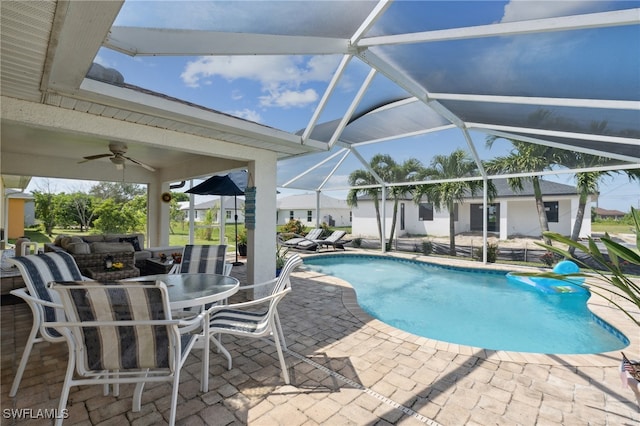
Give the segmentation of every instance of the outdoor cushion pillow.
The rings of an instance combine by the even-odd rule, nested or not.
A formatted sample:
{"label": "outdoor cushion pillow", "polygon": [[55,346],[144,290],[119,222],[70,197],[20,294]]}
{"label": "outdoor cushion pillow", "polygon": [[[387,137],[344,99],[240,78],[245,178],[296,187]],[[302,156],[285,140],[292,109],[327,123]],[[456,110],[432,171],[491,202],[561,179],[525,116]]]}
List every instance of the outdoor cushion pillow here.
{"label": "outdoor cushion pillow", "polygon": [[134,250],[132,244],[124,242],[123,243],[115,242],[95,242],[91,244],[91,253],[106,253],[129,252],[133,252]]}
{"label": "outdoor cushion pillow", "polygon": [[138,238],[137,236],[133,237],[123,237],[119,238],[119,242],[126,242],[130,243],[133,247],[135,252],[136,251],[141,251],[141,249]]}

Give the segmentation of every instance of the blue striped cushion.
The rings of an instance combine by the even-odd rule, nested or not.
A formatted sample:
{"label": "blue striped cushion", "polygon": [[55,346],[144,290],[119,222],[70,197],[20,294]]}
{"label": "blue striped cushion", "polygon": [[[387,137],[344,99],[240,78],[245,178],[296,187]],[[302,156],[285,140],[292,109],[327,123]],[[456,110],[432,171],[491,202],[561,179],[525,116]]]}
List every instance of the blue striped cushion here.
{"label": "blue striped cushion", "polygon": [[184,250],[180,270],[181,273],[205,273],[224,274],[224,268],[227,245],[187,245]]}
{"label": "blue striped cushion", "polygon": [[[55,281],[65,281],[82,280],[82,276],[73,258],[70,254],[62,252],[54,252],[41,254],[25,256],[19,256],[12,259],[13,263],[19,263],[23,268],[27,276],[22,275],[26,285],[30,293],[35,297],[50,302],[54,301],[51,296],[47,287],[48,283]],[[56,321],[56,314],[53,308],[44,306],[44,320],[48,322]],[[53,329],[48,329],[49,333],[56,337],[61,335]]]}
{"label": "blue striped cushion", "polygon": [[215,312],[210,319],[210,327],[215,328],[252,333],[259,333],[265,330],[268,326],[267,317],[268,312],[252,312],[230,309],[222,309],[222,310]]}
{"label": "blue striped cushion", "polygon": [[[157,326],[138,325],[134,326],[100,326],[79,328],[86,347],[85,370],[119,370],[149,368],[166,368],[170,367],[169,350],[170,343],[168,326]],[[82,321],[152,320],[171,319],[165,312],[163,294],[160,288],[144,284],[119,288],[82,288],[86,282],[80,282],[77,288],[56,287],[67,291],[73,303],[75,320]]]}

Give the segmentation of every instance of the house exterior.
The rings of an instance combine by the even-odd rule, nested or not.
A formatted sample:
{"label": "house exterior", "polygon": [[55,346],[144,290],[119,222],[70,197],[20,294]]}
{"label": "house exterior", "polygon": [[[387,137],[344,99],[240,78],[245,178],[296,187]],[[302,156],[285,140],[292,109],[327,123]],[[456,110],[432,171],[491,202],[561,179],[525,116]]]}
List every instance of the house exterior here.
{"label": "house exterior", "polygon": [[[532,184],[524,181],[524,191],[516,193],[509,188],[506,180],[498,179],[493,181],[499,195],[487,207],[488,231],[501,239],[518,236],[522,237],[527,236],[537,237],[541,235]],[[411,197],[399,201],[396,223],[396,236],[417,235],[445,236],[449,234],[449,214],[447,210],[438,211],[426,200],[418,204],[414,203]],[[541,180],[541,187],[549,224],[549,230],[564,235],[570,235],[575,221],[579,200],[575,187],[549,181]],[[464,203],[456,205],[455,233],[474,232],[481,232],[483,228],[482,199],[481,195],[476,197],[467,197]],[[358,201],[358,207],[353,209],[352,235],[357,236],[378,236],[375,208],[372,201],[364,198]],[[591,211],[587,205],[579,237],[588,237],[591,233]],[[392,219],[393,201],[387,201],[385,229],[387,238],[389,237]]]}
{"label": "house exterior", "polygon": [[14,190],[5,190],[5,198],[7,202],[8,213],[6,226],[8,239],[17,239],[24,235],[25,227],[29,227],[35,225],[35,209],[34,198],[32,194]]}
{"label": "house exterior", "polygon": [[594,210],[595,216],[602,219],[606,219],[619,220],[623,218],[627,214],[623,212],[618,210],[611,210],[600,208],[595,208]]}
{"label": "house exterior", "polygon": [[[222,209],[225,219],[225,223],[233,223],[235,220],[234,216],[237,210],[238,219],[238,223],[244,223],[244,197],[237,197],[236,201],[233,196],[223,197],[224,208]],[[194,222],[203,222],[208,210],[212,208],[216,208],[216,215],[213,223],[220,223],[220,216],[221,212],[220,205],[220,198],[219,198],[194,205]],[[189,202],[179,202],[180,209],[184,214],[184,221],[189,222]]]}
{"label": "house exterior", "polygon": [[318,207],[318,196],[314,193],[301,194],[289,196],[278,199],[277,204],[277,225],[283,225],[293,219],[298,220],[305,226],[314,228],[319,224],[325,223],[332,227],[338,227],[351,226],[351,210],[346,201],[320,194]]}

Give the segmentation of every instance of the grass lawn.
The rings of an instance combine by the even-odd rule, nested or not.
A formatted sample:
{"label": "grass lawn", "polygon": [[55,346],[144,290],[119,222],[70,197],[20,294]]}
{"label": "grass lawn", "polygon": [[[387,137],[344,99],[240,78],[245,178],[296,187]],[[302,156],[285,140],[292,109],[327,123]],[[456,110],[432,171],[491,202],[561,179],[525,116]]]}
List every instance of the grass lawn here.
{"label": "grass lawn", "polygon": [[618,234],[623,233],[625,234],[634,233],[632,225],[628,224],[619,223],[611,222],[594,222],[591,224],[592,232],[602,233],[607,232],[610,234]]}

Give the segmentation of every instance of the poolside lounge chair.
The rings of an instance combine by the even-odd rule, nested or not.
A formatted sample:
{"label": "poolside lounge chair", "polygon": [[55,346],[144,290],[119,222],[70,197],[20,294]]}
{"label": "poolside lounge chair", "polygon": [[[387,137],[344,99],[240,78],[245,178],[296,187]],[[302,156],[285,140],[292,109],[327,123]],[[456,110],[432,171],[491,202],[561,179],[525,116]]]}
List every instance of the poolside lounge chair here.
{"label": "poolside lounge chair", "polygon": [[346,234],[346,231],[336,230],[330,235],[324,239],[317,239],[313,241],[320,247],[327,245],[327,247],[331,246],[335,249],[337,248],[345,250],[344,245],[352,240],[343,240],[343,238]]}
{"label": "poolside lounge chair", "polygon": [[282,235],[278,235],[278,243],[283,246],[295,249],[302,250],[316,250],[318,246],[316,241],[322,233],[322,229],[317,228],[310,231],[306,236],[302,236],[295,234],[294,238],[284,239],[283,240]]}

